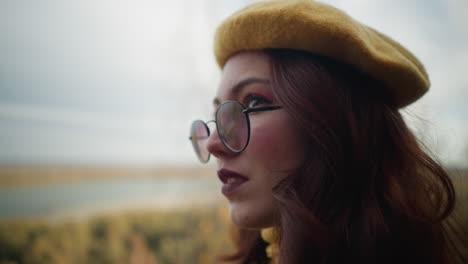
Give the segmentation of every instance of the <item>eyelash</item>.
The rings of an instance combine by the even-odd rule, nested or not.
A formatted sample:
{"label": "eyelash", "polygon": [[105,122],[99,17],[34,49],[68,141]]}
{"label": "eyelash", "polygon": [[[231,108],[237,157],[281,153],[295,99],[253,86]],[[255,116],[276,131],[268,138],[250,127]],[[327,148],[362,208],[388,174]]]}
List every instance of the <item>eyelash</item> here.
{"label": "eyelash", "polygon": [[[245,97],[243,102],[246,107],[249,108],[254,108],[255,106],[256,105],[269,104],[273,103],[268,99],[261,95],[257,94],[250,94]],[[250,106],[250,104],[254,101],[256,101],[254,106]]]}

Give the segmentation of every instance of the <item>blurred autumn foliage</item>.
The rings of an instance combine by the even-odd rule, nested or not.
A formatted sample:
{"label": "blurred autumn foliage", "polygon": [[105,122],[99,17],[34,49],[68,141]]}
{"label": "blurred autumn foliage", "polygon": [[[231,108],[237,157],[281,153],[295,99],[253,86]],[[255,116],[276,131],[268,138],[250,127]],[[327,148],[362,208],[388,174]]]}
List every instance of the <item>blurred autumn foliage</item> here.
{"label": "blurred autumn foliage", "polygon": [[[218,263],[215,257],[227,253],[232,253],[232,246],[229,242],[228,232],[229,220],[227,210],[224,206],[220,206],[153,211],[136,211],[97,215],[82,219],[60,220],[34,219],[12,220],[0,220],[0,264],[153,264],[197,264]],[[457,193],[456,215],[462,233],[468,234],[468,171],[450,171]]]}
{"label": "blurred autumn foliage", "polygon": [[216,263],[216,256],[231,251],[227,233],[228,217],[225,207],[212,208],[203,208],[179,211],[137,212],[97,216],[84,220],[68,220],[57,222],[52,222],[44,220],[26,220],[4,221],[0,222],[0,264],[26,263],[31,264],[127,264],[198,263]]}

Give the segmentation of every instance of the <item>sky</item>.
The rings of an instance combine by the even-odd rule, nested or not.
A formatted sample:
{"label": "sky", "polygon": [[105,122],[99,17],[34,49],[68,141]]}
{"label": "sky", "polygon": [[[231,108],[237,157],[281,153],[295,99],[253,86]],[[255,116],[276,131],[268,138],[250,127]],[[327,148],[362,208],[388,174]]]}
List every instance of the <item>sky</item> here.
{"label": "sky", "polygon": [[[189,128],[192,120],[209,118],[213,110],[211,103],[219,81],[220,71],[216,66],[212,50],[213,35],[217,25],[231,13],[254,1],[228,0],[174,0],[170,1],[150,0],[3,0],[0,6],[0,164],[19,164],[145,165],[198,165],[188,138]],[[375,28],[403,44],[421,60],[426,67],[432,83],[430,90],[420,101],[402,110],[410,125],[421,139],[444,164],[468,167],[468,50],[468,5],[461,0],[325,0],[323,2],[339,7],[359,21]]]}

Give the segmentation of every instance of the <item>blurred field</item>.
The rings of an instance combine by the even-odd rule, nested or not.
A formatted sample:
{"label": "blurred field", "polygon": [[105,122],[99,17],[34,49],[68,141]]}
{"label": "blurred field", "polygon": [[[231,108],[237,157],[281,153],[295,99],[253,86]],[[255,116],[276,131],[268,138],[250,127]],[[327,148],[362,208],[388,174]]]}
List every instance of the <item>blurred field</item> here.
{"label": "blurred field", "polygon": [[145,264],[178,263],[182,264],[197,263],[216,263],[215,257],[221,254],[230,252],[230,246],[228,242],[226,230],[228,218],[226,209],[222,207],[179,211],[145,212],[122,213],[115,215],[94,216],[87,221],[78,221],[70,220],[54,223],[43,220],[0,221],[0,264],[22,263],[35,264],[81,264],[85,263],[94,264]]}
{"label": "blurred field", "polygon": [[[216,263],[216,256],[230,252],[226,231],[228,222],[227,209],[216,203],[193,207],[179,206],[169,203],[173,207],[154,209],[155,206],[143,205],[136,207],[122,206],[123,210],[117,210],[107,207],[87,208],[93,213],[79,212],[66,212],[62,214],[24,219],[0,219],[0,264],[26,263],[31,264],[48,263],[61,264],[86,263],[107,264],[202,263]],[[26,167],[2,166],[0,170],[0,188],[21,187],[80,182],[107,181],[111,182],[125,178],[149,178],[157,180],[165,178],[184,177],[196,178],[213,177],[216,171],[212,168],[146,168],[66,167]],[[195,204],[187,194],[184,204]]]}
{"label": "blurred field", "polygon": [[[229,223],[227,209],[221,205],[192,208],[176,208],[164,210],[148,210],[116,211],[91,215],[83,219],[73,218],[42,218],[18,220],[0,220],[0,264],[51,264],[80,264],[84,263],[97,264],[180,264],[217,263],[215,258],[221,254],[232,252],[227,233]],[[49,182],[63,181],[63,172],[67,169],[57,169],[56,174],[48,175],[46,170],[31,174],[32,170],[3,170],[0,174],[3,180],[2,185],[32,184],[45,181]],[[468,171],[452,171],[451,175],[457,191],[458,199],[456,210],[462,229],[468,235]],[[89,169],[91,176],[82,174],[87,169],[76,169],[75,174],[67,172],[68,180],[105,179],[112,179],[116,177],[127,177],[135,173],[134,169],[113,174],[113,169]],[[215,173],[202,169],[198,171],[181,169],[177,172],[171,171],[169,175],[197,175],[201,177]],[[145,177],[163,177],[164,170],[142,170],[140,176]],[[21,180],[5,180],[9,173],[15,173]]]}

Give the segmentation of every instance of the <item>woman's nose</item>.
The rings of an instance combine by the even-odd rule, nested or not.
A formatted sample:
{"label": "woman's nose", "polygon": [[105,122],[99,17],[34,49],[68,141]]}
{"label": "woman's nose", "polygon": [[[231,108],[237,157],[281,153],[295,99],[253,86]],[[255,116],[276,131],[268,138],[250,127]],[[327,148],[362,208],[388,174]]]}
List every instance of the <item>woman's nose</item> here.
{"label": "woman's nose", "polygon": [[234,153],[230,151],[225,147],[220,138],[216,129],[213,129],[211,134],[208,139],[206,147],[209,153],[210,153],[214,156],[219,159],[225,158]]}

